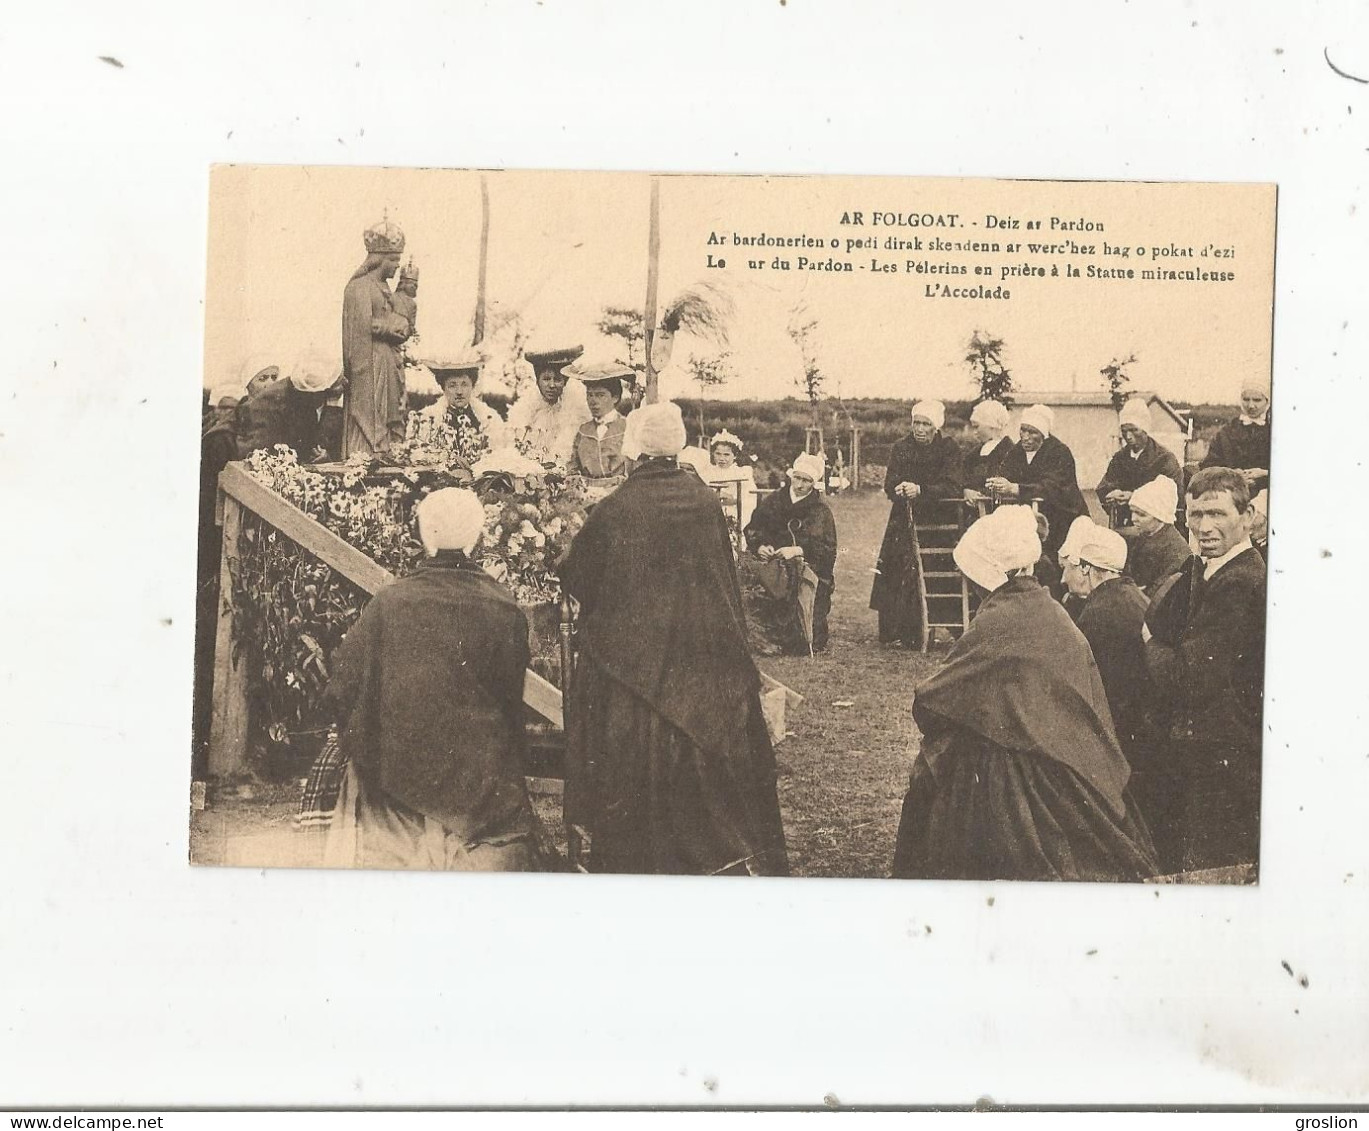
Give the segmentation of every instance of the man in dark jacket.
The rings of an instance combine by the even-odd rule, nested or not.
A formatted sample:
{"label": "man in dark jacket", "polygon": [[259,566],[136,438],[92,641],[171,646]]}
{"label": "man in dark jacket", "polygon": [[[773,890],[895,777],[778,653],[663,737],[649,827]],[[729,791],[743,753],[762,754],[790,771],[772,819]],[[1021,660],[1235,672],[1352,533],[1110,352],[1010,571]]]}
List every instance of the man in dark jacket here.
{"label": "man in dark jacket", "polygon": [[1176,827],[1180,868],[1187,870],[1258,864],[1265,620],[1265,564],[1250,539],[1253,516],[1245,476],[1231,468],[1206,468],[1195,475],[1188,488],[1188,520],[1201,552],[1158,593],[1146,618],[1147,657],[1158,708],[1168,708],[1168,737],[1162,770],[1174,795],[1182,798]]}
{"label": "man in dark jacket", "polygon": [[1152,421],[1149,406],[1140,398],[1133,398],[1125,402],[1119,414],[1119,421],[1122,446],[1112,457],[1097,487],[1098,498],[1106,505],[1120,509],[1117,525],[1128,525],[1129,516],[1124,509],[1134,490],[1160,476],[1172,479],[1178,491],[1182,486],[1182,473],[1176,456],[1158,444],[1151,436]]}
{"label": "man in dark jacket", "polygon": [[676,462],[686,436],[678,405],[667,403],[641,407],[629,416],[632,445],[641,455],[623,484],[594,506],[559,570],[563,583],[580,607],[577,631],[580,648],[569,695],[564,809],[573,863],[594,872],[662,874],[786,874],[787,864],[776,787],[776,765],[759,700],[760,677],[747,649],[745,620],[727,525],[714,492]]}
{"label": "man in dark jacket", "polygon": [[1040,500],[1040,509],[1049,522],[1049,537],[1043,548],[1049,554],[1057,553],[1075,517],[1088,514],[1087,505],[1079,488],[1074,457],[1070,449],[1051,433],[1054,413],[1047,406],[1037,404],[1024,411],[1020,423],[1020,440],[1004,460],[999,473],[986,481],[987,488],[997,499],[1028,504],[1034,499]]}
{"label": "man in dark jacket", "polygon": [[430,494],[418,507],[420,534],[428,556],[417,571],[379,590],[337,649],[327,697],[336,705],[342,751],[349,763],[329,835],[327,860],[340,866],[476,871],[532,871],[544,868],[537,823],[526,791],[523,688],[529,655],[527,620],[509,592],[470,559],[485,517],[479,500],[469,491],[449,487]]}

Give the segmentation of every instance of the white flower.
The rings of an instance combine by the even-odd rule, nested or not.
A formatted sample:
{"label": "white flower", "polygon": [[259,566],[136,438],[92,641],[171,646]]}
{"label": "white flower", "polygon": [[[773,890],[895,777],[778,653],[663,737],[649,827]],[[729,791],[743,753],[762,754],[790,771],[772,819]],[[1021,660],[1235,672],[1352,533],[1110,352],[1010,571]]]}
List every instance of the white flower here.
{"label": "white flower", "polygon": [[529,520],[525,519],[521,522],[519,529],[519,534],[525,539],[535,539],[538,535],[537,530]]}

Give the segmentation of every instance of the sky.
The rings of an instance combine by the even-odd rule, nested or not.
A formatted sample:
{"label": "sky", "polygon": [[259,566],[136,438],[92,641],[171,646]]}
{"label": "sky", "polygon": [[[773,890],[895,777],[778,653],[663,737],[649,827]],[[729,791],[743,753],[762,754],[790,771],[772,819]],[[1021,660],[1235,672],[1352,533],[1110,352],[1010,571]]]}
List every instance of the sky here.
{"label": "sky", "polygon": [[[802,357],[786,330],[797,307],[818,323],[812,338],[828,395],[965,399],[976,393],[963,353],[971,333],[980,329],[1006,341],[1004,358],[1021,392],[1102,390],[1101,365],[1135,353],[1131,385],[1177,400],[1234,403],[1244,374],[1270,371],[1274,196],[1273,186],[927,179],[667,175],[660,179],[660,305],[697,283],[709,282],[728,296],[731,379],[708,394],[721,399],[801,396]],[[365,255],[361,233],[385,215],[400,225],[420,274],[417,356],[434,360],[462,352],[471,340],[479,253],[481,174],[464,170],[220,165],[211,179],[204,383],[230,382],[251,359],[282,362],[306,352],[338,356],[342,289]],[[534,346],[582,344],[588,359],[609,359],[616,349],[593,326],[605,305],[643,307],[646,288],[650,177],[643,173],[487,172],[490,210],[487,298],[491,314],[519,314]],[[1087,269],[1148,269],[1155,247],[1182,253],[1157,261],[1162,268],[1233,272],[1229,283],[1088,278]],[[710,356],[720,345],[681,334],[661,381],[666,396],[697,395],[683,364],[690,355]],[[928,287],[976,288],[1008,288],[1010,299],[927,296]],[[737,236],[821,240],[822,248],[737,245]],[[999,244],[998,252],[932,250],[936,238]],[[852,273],[798,269],[799,257],[852,263]],[[908,262],[965,265],[969,275],[909,272]],[[1081,272],[1078,278],[1021,276],[1021,268],[1065,271],[1068,262]],[[1025,241],[1065,244],[1077,244],[1033,255]],[[923,242],[921,250],[882,246],[890,239]],[[1126,258],[1103,254],[1103,243],[1132,249]],[[1205,247],[1230,252],[1220,259],[1196,254]],[[847,241],[873,238],[878,246],[848,248]]]}

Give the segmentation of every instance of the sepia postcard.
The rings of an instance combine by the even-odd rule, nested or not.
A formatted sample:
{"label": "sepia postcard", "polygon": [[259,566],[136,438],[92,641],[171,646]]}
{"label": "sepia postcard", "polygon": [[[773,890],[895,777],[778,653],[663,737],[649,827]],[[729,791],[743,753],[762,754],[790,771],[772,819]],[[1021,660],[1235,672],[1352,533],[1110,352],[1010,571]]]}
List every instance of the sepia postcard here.
{"label": "sepia postcard", "polygon": [[1251,884],[1259,880],[1267,556],[1270,540],[1275,185],[507,171],[217,165],[210,176],[189,858],[198,865],[647,874]]}

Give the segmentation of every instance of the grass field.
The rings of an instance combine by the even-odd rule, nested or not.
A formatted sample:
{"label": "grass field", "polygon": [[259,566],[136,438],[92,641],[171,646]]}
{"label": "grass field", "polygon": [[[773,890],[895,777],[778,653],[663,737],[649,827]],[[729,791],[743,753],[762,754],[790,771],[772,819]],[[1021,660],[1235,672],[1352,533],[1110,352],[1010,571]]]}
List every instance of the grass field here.
{"label": "grass field", "polygon": [[[782,814],[794,875],[876,877],[888,875],[900,809],[916,741],[910,711],[912,686],[935,662],[901,648],[882,647],[876,639],[875,614],[866,608],[876,556],[889,506],[882,494],[864,493],[832,500],[840,541],[828,652],[814,657],[766,657],[761,667],[806,698],[787,720],[791,735],[777,749]],[[295,785],[253,785],[217,790],[207,810],[192,814],[191,859],[202,864],[305,866],[318,862],[291,824],[297,797]],[[560,842],[558,798],[538,797],[536,808]]]}

